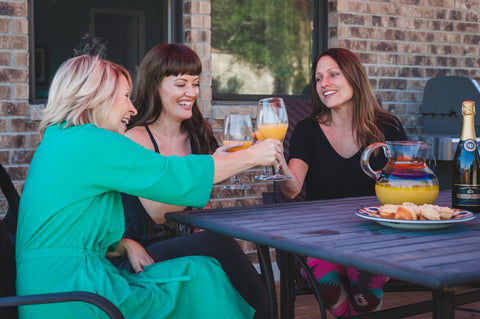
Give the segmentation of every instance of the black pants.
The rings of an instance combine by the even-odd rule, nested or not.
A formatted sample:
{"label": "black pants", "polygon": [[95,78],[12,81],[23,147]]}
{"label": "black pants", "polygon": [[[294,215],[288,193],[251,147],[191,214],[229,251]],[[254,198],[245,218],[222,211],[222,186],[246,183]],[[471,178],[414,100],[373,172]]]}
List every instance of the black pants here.
{"label": "black pants", "polygon": [[[161,241],[145,247],[147,251],[156,262],[159,262],[170,259],[193,255],[208,256],[217,259],[234,286],[250,306],[256,310],[254,318],[271,318],[270,305],[267,290],[255,268],[252,264],[236,241],[232,238],[206,231],[198,232]],[[126,269],[134,272],[126,256],[123,256],[111,259],[112,263],[119,269]]]}

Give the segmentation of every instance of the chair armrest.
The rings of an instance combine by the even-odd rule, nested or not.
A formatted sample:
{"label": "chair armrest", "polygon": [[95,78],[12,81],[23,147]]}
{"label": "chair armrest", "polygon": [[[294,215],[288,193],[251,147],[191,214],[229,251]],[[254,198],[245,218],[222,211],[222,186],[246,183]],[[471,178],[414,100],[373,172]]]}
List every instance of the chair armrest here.
{"label": "chair armrest", "polygon": [[101,309],[112,319],[124,319],[123,315],[117,307],[109,300],[97,294],[89,292],[63,292],[61,293],[55,293],[31,295],[20,296],[4,297],[0,297],[0,307],[8,307],[26,305],[53,303],[76,301],[83,301],[94,305]]}

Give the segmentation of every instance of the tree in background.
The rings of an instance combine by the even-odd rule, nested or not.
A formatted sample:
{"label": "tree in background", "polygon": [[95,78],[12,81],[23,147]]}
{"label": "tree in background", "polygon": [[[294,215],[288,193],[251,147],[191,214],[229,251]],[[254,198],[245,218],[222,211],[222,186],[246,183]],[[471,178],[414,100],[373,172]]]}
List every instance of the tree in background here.
{"label": "tree in background", "polygon": [[234,55],[236,59],[249,63],[259,70],[266,69],[270,72],[274,79],[274,94],[284,94],[288,92],[295,94],[300,94],[307,83],[310,63],[310,55],[312,50],[311,29],[311,1],[301,0],[212,0],[212,28],[214,35],[212,39],[212,48]]}

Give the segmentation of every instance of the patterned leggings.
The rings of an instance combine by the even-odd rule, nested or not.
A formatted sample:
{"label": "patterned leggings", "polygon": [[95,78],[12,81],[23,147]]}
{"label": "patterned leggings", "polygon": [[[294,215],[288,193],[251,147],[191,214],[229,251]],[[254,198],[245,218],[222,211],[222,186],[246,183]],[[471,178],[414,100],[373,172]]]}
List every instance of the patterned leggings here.
{"label": "patterned leggings", "polygon": [[[358,314],[372,312],[380,309],[382,304],[383,288],[389,278],[384,276],[361,271],[355,269],[308,257],[306,261],[309,266],[312,270],[317,281],[320,292],[327,310],[337,318],[347,318]],[[307,277],[305,272],[302,268],[301,273],[305,280]]]}

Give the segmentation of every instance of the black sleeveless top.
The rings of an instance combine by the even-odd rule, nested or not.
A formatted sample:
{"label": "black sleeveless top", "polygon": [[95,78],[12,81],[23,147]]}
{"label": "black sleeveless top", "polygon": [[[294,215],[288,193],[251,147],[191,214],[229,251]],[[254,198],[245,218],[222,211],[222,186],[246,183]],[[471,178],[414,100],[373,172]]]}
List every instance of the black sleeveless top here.
{"label": "black sleeveless top", "polygon": [[[121,194],[125,220],[125,229],[124,238],[129,238],[138,242],[143,246],[149,245],[159,241],[190,233],[190,228],[183,224],[168,219],[165,223],[159,224],[155,223],[149,215],[141,203],[138,197],[123,193]],[[154,147],[155,152],[159,153],[159,148],[148,126],[145,127]],[[193,154],[197,153],[193,145],[191,145]]]}

